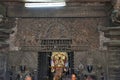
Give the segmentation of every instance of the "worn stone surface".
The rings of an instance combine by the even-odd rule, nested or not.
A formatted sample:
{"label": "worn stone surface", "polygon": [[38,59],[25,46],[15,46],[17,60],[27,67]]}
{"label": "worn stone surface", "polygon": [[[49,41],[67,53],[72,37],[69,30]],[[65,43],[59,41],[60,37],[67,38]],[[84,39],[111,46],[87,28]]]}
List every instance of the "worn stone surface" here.
{"label": "worn stone surface", "polygon": [[6,12],[5,5],[4,7],[1,3],[0,5],[0,15],[1,15],[5,16]]}
{"label": "worn stone surface", "polygon": [[[64,38],[68,38],[72,39],[73,43],[73,45],[80,46],[88,45],[90,50],[98,50],[99,48],[99,33],[97,27],[99,25],[109,26],[106,18],[30,18],[20,19],[21,18],[17,19],[17,33],[14,34],[14,39],[11,43],[11,45],[15,45],[12,47],[19,48],[23,46],[39,46],[40,44],[40,39],[46,38],[45,39],[49,38],[58,39]],[[33,69],[37,68],[37,56],[38,52],[33,52],[27,51],[29,52],[11,53],[10,56],[10,65],[14,65],[25,64],[29,67]],[[79,59],[81,59],[81,60],[87,57],[87,52],[85,51],[84,53],[77,51],[79,52],[75,52],[75,67],[77,67],[79,62]],[[94,53],[97,54],[97,53],[98,52]],[[77,57],[80,56],[79,58]],[[95,57],[97,58],[96,55]]]}
{"label": "worn stone surface", "polygon": [[27,69],[31,70],[36,69],[37,69],[38,61],[37,62],[38,57],[37,59],[38,53],[36,52],[37,53],[33,52],[10,52],[8,56],[8,66],[10,67],[11,66],[15,66],[17,70],[19,70],[19,66],[22,65],[26,65]]}
{"label": "worn stone surface", "polygon": [[36,19],[37,18],[33,19],[19,19],[18,22],[18,31],[16,35],[16,40],[15,42],[16,46],[39,46],[40,44],[40,39],[47,38],[54,38],[52,39],[58,38],[56,39],[63,38],[69,38],[73,40],[73,45],[89,45],[91,49],[98,49],[99,47],[99,33],[97,27],[99,25],[103,25],[107,26],[108,24],[108,22],[103,18],[42,18]]}

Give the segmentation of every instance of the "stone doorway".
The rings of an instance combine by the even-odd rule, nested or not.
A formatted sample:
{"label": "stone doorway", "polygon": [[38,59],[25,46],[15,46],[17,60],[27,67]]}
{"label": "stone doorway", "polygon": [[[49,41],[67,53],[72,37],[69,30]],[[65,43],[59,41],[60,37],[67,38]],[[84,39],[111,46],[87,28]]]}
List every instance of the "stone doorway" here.
{"label": "stone doorway", "polygon": [[[38,80],[52,80],[53,78],[53,73],[51,71],[51,60],[52,52],[39,52],[38,55]],[[72,75],[70,74],[74,73],[74,56],[73,52],[66,52],[68,55],[68,68],[66,68],[70,70],[68,70],[64,73],[64,77],[66,75]]]}
{"label": "stone doorway", "polygon": [[57,54],[61,53],[59,54],[64,53],[66,53],[68,57],[68,64],[67,68],[69,69],[66,73],[72,74],[74,72],[73,67],[74,69],[74,56],[73,52],[74,53],[71,49],[72,40],[70,39],[42,39],[40,45],[41,43],[41,52],[38,53],[38,80],[48,80],[46,79],[51,80],[53,79],[53,74],[56,72],[52,72],[51,69],[52,64],[51,64],[53,53],[59,53]]}

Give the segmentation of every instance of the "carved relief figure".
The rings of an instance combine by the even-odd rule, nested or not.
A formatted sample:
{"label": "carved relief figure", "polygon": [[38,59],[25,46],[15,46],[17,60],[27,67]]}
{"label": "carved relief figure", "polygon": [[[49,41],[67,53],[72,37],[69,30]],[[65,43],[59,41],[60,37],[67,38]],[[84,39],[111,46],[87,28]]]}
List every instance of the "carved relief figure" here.
{"label": "carved relief figure", "polygon": [[115,4],[114,2],[113,7],[114,11],[113,9],[111,16],[112,22],[120,23],[120,0],[115,0]]}
{"label": "carved relief figure", "polygon": [[52,53],[51,62],[51,72],[54,72],[54,75],[53,80],[59,80],[62,76],[64,71],[66,71],[66,67],[68,66],[68,54],[65,52],[54,52]]}

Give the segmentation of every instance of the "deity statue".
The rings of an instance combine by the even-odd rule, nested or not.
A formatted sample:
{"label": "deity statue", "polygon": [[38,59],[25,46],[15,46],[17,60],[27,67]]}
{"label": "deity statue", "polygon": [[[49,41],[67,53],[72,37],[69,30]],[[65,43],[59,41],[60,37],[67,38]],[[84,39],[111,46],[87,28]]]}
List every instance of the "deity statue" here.
{"label": "deity statue", "polygon": [[55,73],[53,79],[54,80],[59,80],[62,76],[64,71],[66,71],[66,67],[68,66],[68,54],[65,52],[54,52],[52,53],[51,62],[51,72],[54,72]]}

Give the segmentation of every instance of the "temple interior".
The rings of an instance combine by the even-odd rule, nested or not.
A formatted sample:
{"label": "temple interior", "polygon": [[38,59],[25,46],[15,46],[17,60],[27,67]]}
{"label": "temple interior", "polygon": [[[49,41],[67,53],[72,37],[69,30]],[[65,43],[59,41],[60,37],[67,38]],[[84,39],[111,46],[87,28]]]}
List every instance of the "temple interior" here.
{"label": "temple interior", "polygon": [[120,80],[120,0],[0,0],[0,80]]}

